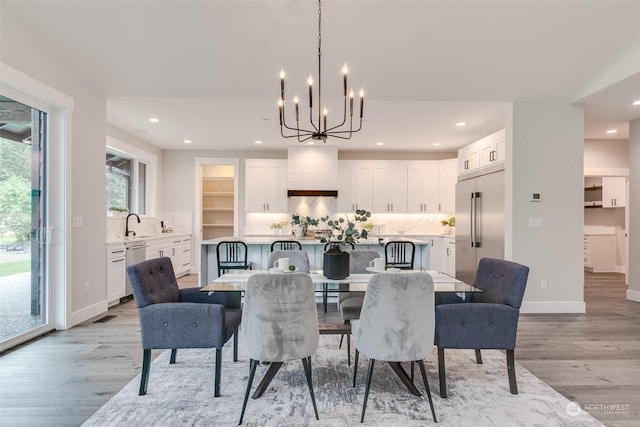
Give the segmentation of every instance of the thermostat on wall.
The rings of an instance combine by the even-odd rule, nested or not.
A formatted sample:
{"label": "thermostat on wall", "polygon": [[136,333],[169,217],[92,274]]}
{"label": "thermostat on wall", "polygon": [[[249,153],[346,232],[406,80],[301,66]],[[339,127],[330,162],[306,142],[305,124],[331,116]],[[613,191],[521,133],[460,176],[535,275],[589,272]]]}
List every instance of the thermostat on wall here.
{"label": "thermostat on wall", "polygon": [[532,193],[531,200],[532,202],[536,202],[541,201],[541,193]]}

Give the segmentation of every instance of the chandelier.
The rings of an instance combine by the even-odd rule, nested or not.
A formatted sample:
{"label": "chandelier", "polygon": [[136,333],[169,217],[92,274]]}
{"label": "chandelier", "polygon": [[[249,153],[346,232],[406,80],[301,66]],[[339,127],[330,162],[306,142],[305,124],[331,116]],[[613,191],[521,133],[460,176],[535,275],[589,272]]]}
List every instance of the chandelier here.
{"label": "chandelier", "polygon": [[[322,101],[321,60],[321,0],[318,0],[318,80],[317,127],[313,120],[313,76],[309,76],[308,83],[310,128],[304,128],[300,126],[299,98],[295,95],[293,102],[295,109],[295,126],[289,126],[286,121],[285,116],[285,74],[283,69],[280,73],[281,94],[278,102],[281,134],[285,138],[297,138],[298,142],[303,142],[311,139],[326,142],[327,137],[334,137],[347,140],[351,138],[352,134],[358,132],[362,127],[364,92],[361,87],[359,94],[359,125],[357,129],[353,129],[354,97],[353,88],[347,93],[347,81],[348,69],[345,62],[342,70],[343,76],[343,90],[344,102],[342,123],[329,128],[327,123],[328,111]],[[349,99],[349,125],[347,130],[344,126],[347,120],[347,95]],[[293,133],[285,134],[285,128]]]}

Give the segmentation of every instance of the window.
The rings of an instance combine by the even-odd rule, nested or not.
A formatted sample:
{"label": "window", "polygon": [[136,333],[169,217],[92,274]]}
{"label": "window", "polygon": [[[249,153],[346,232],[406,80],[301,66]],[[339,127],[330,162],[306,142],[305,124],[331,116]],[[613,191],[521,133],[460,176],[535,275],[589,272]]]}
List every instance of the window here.
{"label": "window", "polygon": [[131,212],[135,212],[139,214],[146,214],[146,183],[147,179],[146,172],[146,164],[136,159],[130,158],[118,153],[106,152],[106,209],[117,208],[126,208]]}

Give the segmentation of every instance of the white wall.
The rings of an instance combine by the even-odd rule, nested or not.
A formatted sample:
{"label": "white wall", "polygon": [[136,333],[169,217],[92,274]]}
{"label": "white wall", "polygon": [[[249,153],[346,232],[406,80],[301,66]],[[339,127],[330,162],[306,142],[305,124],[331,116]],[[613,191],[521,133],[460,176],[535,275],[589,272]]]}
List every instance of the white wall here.
{"label": "white wall", "polygon": [[628,286],[627,294],[627,298],[634,301],[640,302],[640,263],[636,262],[640,259],[640,150],[640,118],[630,122],[629,155],[630,170],[629,179],[629,199],[628,203],[629,215],[629,231],[628,229],[629,241]]}
{"label": "white wall", "polygon": [[[583,283],[583,111],[581,106],[549,103],[514,103],[506,118],[506,169],[505,220],[507,229],[505,235],[505,257],[531,267],[522,312],[584,312]],[[529,228],[530,218],[539,218],[543,220],[543,228]],[[540,192],[543,199],[539,202],[530,202],[532,192]],[[541,289],[541,279],[548,280],[548,289]]]}
{"label": "white wall", "polygon": [[[74,105],[71,122],[71,163],[65,172],[72,177],[71,194],[65,195],[71,198],[70,212],[66,212],[67,216],[79,216],[83,218],[83,227],[70,229],[71,237],[67,253],[70,269],[67,273],[68,284],[58,284],[67,288],[69,295],[65,316],[67,327],[106,311],[105,258],[105,239],[104,188],[105,184],[104,159],[106,102],[88,89],[65,64],[55,57],[44,41],[36,39],[26,28],[7,8],[3,8],[0,17],[0,61],[22,73],[72,98]],[[53,163],[50,168],[61,168],[65,166]],[[85,294],[85,283],[89,283],[89,293]],[[64,262],[57,258],[53,262]]]}
{"label": "white wall", "polygon": [[611,176],[614,172],[629,168],[629,142],[626,140],[584,140],[584,165],[585,175],[603,176],[607,175]]}

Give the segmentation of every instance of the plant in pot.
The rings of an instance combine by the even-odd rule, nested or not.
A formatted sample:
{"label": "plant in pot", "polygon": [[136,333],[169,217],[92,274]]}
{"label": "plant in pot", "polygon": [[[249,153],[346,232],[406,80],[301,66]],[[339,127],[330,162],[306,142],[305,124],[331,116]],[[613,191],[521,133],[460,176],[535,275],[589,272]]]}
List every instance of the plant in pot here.
{"label": "plant in pot", "polygon": [[107,212],[108,216],[118,218],[123,218],[127,215],[128,209],[123,207],[110,207]]}
{"label": "plant in pot", "polygon": [[[373,228],[373,224],[369,222],[372,213],[362,209],[357,209],[351,219],[348,215],[334,219],[329,219],[329,215],[319,219],[326,224],[331,232],[330,236],[324,236],[318,237],[321,243],[330,243],[329,249],[324,253],[323,260],[323,273],[325,277],[332,279],[342,279],[349,276],[349,264],[350,260],[349,253],[344,251],[346,244],[357,244],[360,239],[367,239],[369,231]],[[381,244],[382,239],[378,238],[378,243]]]}
{"label": "plant in pot", "polygon": [[317,226],[320,220],[312,218],[309,216],[301,216],[296,213],[292,213],[291,218],[291,224],[297,239],[305,238],[309,226]]}
{"label": "plant in pot", "polygon": [[454,231],[455,227],[455,217],[451,217],[447,220],[442,220],[441,223],[445,228],[445,230],[444,234],[450,234]]}

